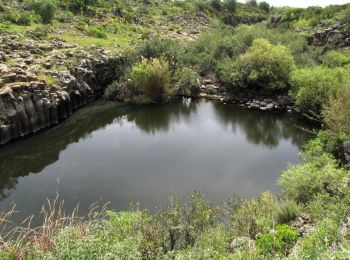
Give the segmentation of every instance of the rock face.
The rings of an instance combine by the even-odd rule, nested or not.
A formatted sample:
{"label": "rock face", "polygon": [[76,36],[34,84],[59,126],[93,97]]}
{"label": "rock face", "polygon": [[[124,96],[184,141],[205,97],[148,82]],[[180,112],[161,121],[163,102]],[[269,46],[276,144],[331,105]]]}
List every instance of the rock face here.
{"label": "rock face", "polygon": [[323,46],[327,44],[329,44],[336,47],[346,47],[350,46],[350,31],[346,29],[346,27],[344,24],[336,23],[335,24],[323,30],[320,30],[315,33],[310,37],[308,38],[308,42],[310,45],[319,46]]}
{"label": "rock face", "polygon": [[[2,54],[7,59],[16,60],[14,66],[9,66],[4,62],[0,62],[0,144],[4,144],[11,140],[40,130],[57,124],[73,113],[73,111],[91,102],[102,95],[105,86],[118,77],[118,66],[124,62],[124,58],[119,55],[111,56],[107,56],[104,50],[96,48],[94,55],[85,58],[78,61],[78,65],[68,70],[61,70],[45,71],[45,69],[35,65],[27,66],[35,63],[36,58],[35,54],[40,52],[41,48],[30,45],[19,44],[11,47],[11,43],[1,46]],[[51,66],[56,65],[65,61],[65,56],[60,57],[57,53],[45,59],[45,64],[50,62]],[[44,70],[49,77],[48,79],[40,79],[39,74],[35,70]],[[23,56],[27,51],[30,52],[25,58],[13,56],[19,54]],[[10,50],[16,50],[12,56]],[[49,79],[54,80],[51,84]]]}

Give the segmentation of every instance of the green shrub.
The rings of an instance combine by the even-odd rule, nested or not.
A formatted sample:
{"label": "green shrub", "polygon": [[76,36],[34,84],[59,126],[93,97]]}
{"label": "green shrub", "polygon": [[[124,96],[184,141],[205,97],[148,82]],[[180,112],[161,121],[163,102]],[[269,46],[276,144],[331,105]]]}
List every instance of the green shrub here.
{"label": "green shrub", "polygon": [[349,172],[343,169],[337,167],[338,165],[336,160],[331,156],[327,154],[323,154],[318,157],[313,158],[301,165],[289,166],[287,170],[283,172],[278,182],[282,187],[282,194],[286,199],[293,200],[299,203],[307,203],[319,195],[324,194],[330,196],[337,196],[341,197],[346,196],[350,193],[349,185],[347,180],[350,176]]}
{"label": "green shrub", "polygon": [[246,236],[255,239],[256,235],[260,233],[264,233],[269,231],[273,227],[275,215],[277,210],[277,200],[275,196],[268,192],[266,192],[248,201],[245,201],[238,209],[233,212],[231,221],[233,236]]}
{"label": "green shrub", "polygon": [[32,20],[31,13],[27,11],[22,11],[19,16],[16,22],[17,24],[26,26],[31,24]]}
{"label": "green shrub", "polygon": [[340,153],[341,153],[342,149],[341,148],[343,144],[343,142],[347,140],[348,138],[346,135],[333,132],[329,130],[325,130],[317,132],[317,137],[309,141],[306,145],[304,150],[302,154],[304,158],[308,159],[320,156],[325,153],[328,153],[333,155],[337,158],[341,158],[342,157]]}
{"label": "green shrub", "polygon": [[221,0],[211,0],[210,4],[212,8],[216,10],[216,11],[220,11],[222,9],[222,5]]}
{"label": "green shrub", "polygon": [[303,259],[317,258],[323,252],[330,248],[332,244],[336,243],[339,238],[338,227],[339,229],[339,224],[337,221],[327,218],[325,218],[322,222],[317,225],[315,229],[302,240],[300,253],[299,257]]}
{"label": "green shrub", "polygon": [[181,69],[176,72],[174,78],[177,80],[176,85],[178,89],[179,94],[189,96],[195,96],[199,94],[200,87],[199,84],[199,76],[193,69],[187,68],[186,67]]}
{"label": "green shrub", "polygon": [[325,106],[323,113],[325,122],[330,129],[334,132],[340,134],[345,134],[350,137],[350,82],[342,86],[332,95],[331,95],[329,100]]}
{"label": "green shrub", "polygon": [[72,12],[68,11],[61,13],[61,15],[57,17],[57,20],[62,23],[69,23],[73,21],[74,19],[74,14]]}
{"label": "green shrub", "polygon": [[345,66],[350,64],[350,53],[344,53],[336,51],[330,51],[326,53],[322,60],[323,64],[324,64],[330,68],[335,67],[340,67]]}
{"label": "green shrub", "polygon": [[318,67],[298,69],[293,71],[290,78],[290,83],[292,87],[291,94],[294,98],[298,106],[304,109],[309,109],[317,111],[320,111],[323,106],[328,103],[329,98],[331,94],[336,92],[343,84],[349,80],[349,73],[345,70],[340,68],[336,68],[332,69],[319,66]]}
{"label": "green shrub", "polygon": [[288,88],[288,82],[290,73],[295,66],[293,57],[287,47],[280,45],[273,45],[264,39],[255,39],[252,45],[245,54],[242,54],[238,59],[235,65],[235,69],[232,74],[233,80],[233,85],[236,87],[259,87],[267,88],[274,90],[284,89]]}
{"label": "green shrub", "polygon": [[107,38],[107,33],[105,28],[101,26],[91,26],[93,27],[88,27],[86,31],[90,37],[91,36],[97,38]]}
{"label": "green shrub", "polygon": [[177,42],[171,39],[167,38],[155,37],[150,40],[145,42],[142,46],[139,47],[137,51],[138,55],[143,57],[147,59],[158,58],[165,58],[171,67],[172,70],[175,70],[177,65],[181,62],[181,53],[180,49],[181,49]]}
{"label": "green shrub", "polygon": [[97,0],[68,0],[69,2],[69,6],[70,10],[74,13],[78,13],[80,12],[87,13],[89,7],[97,5],[99,1]]}
{"label": "green shrub", "polygon": [[276,221],[281,224],[286,224],[295,219],[298,215],[300,211],[300,209],[296,202],[295,202],[291,200],[286,200],[288,201],[283,201],[279,203],[279,205],[276,217]]}
{"label": "green shrub", "polygon": [[154,58],[156,59],[142,59],[142,61],[132,67],[130,74],[130,78],[132,82],[136,95],[139,95],[139,98],[135,101],[142,102],[160,102],[166,100],[170,96],[174,94],[174,92],[170,84],[170,70],[168,62],[164,60]]}
{"label": "green shrub", "polygon": [[56,5],[56,1],[54,0],[39,0],[35,2],[34,3],[34,9],[37,15],[38,15],[41,17],[42,21],[44,24],[48,24],[51,23],[55,15],[57,6]]}
{"label": "green shrub", "polygon": [[270,5],[266,2],[264,1],[259,3],[259,8],[264,11],[267,12],[271,11],[270,10]]}
{"label": "green shrub", "polygon": [[234,13],[236,11],[237,5],[237,1],[235,0],[225,0],[224,4],[226,8],[230,13]]}
{"label": "green shrub", "polygon": [[258,250],[260,255],[271,256],[281,256],[279,257],[287,256],[296,243],[298,239],[299,233],[297,229],[289,227],[289,226],[284,224],[282,225],[276,225],[275,230],[269,233],[264,234],[258,237],[256,241],[257,247],[258,245]]}

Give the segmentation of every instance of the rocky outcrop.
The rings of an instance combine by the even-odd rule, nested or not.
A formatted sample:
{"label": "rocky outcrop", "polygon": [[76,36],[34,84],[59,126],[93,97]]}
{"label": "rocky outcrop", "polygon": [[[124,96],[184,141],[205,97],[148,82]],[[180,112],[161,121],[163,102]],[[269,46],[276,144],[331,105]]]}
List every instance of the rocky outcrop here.
{"label": "rocky outcrop", "polygon": [[346,29],[346,24],[336,23],[335,24],[323,30],[319,30],[311,36],[308,38],[308,42],[310,45],[319,46],[323,46],[327,44],[328,44],[335,47],[346,47],[350,46],[350,31]]}
{"label": "rocky outcrop", "polygon": [[226,103],[236,103],[247,108],[256,109],[264,111],[275,111],[300,112],[290,97],[286,95],[278,95],[261,92],[249,92],[227,93],[226,88],[221,84],[216,82],[211,78],[202,78],[200,84],[201,82],[200,91],[200,97],[202,97],[213,100],[217,100]]}
{"label": "rocky outcrop", "polygon": [[[4,57],[0,65],[0,145],[14,139],[57,124],[69,116],[77,109],[91,102],[103,94],[104,87],[117,77],[117,68],[125,61],[121,55],[110,56],[102,49],[94,47],[93,56],[87,52],[83,52],[75,47],[67,44],[63,41],[53,39],[48,43],[41,46],[29,40],[22,42],[17,40],[16,35],[6,35],[0,37],[0,57]],[[78,65],[69,68],[62,66],[71,55]],[[80,53],[78,58],[71,53]]]}

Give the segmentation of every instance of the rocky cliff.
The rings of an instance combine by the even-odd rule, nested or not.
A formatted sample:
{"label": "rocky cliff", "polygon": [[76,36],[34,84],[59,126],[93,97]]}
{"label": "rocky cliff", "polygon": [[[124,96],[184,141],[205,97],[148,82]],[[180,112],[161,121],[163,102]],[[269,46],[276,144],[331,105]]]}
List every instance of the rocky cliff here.
{"label": "rocky cliff", "polygon": [[[9,34],[0,36],[0,125],[0,145],[14,139],[56,125],[73,113],[77,109],[91,102],[102,95],[104,87],[117,77],[117,68],[125,61],[121,55],[110,55],[102,49],[96,47],[88,51],[81,50],[60,40],[55,39],[39,44],[35,41],[27,40],[23,41],[14,35]],[[67,61],[76,63],[67,65]]]}

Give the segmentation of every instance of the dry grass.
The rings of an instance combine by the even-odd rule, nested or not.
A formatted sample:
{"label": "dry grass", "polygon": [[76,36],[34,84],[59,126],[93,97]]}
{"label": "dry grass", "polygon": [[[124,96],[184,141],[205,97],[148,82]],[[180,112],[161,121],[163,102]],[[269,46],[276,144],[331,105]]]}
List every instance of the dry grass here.
{"label": "dry grass", "polygon": [[32,250],[34,248],[43,252],[49,252],[51,249],[54,242],[55,235],[64,228],[70,227],[74,227],[80,237],[84,237],[91,228],[94,222],[93,220],[100,220],[105,218],[107,204],[100,206],[96,202],[89,207],[88,215],[84,216],[79,215],[79,206],[76,206],[72,213],[66,214],[64,210],[64,201],[60,199],[57,194],[54,200],[47,199],[41,210],[40,215],[43,219],[41,225],[33,227],[32,222],[34,215],[28,217],[19,224],[16,224],[10,220],[12,215],[16,213],[15,205],[9,210],[5,212],[0,212],[0,251],[6,251],[11,252],[15,259],[24,259]]}

